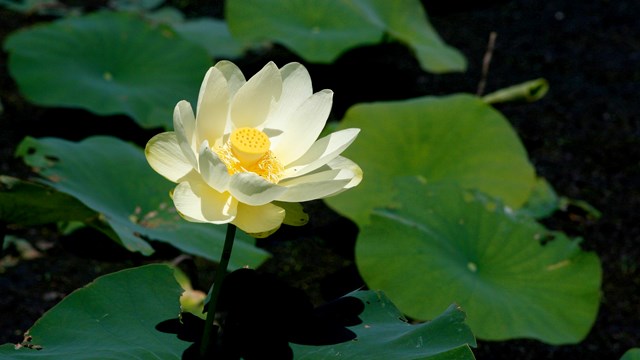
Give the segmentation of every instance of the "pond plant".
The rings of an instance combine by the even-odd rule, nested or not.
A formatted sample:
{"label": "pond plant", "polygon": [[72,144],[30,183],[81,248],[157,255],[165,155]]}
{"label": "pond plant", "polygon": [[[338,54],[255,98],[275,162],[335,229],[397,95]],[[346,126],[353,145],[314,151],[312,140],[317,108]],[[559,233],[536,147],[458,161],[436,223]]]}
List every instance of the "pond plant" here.
{"label": "pond plant", "polygon": [[[0,176],[0,222],[18,227],[57,223],[62,233],[82,226],[96,229],[130,252],[151,256],[160,244],[218,264],[208,295],[192,290],[189,277],[172,263],[157,262],[108,274],[67,296],[27,330],[21,343],[0,345],[1,359],[274,359],[472,359],[476,340],[536,339],[549,344],[577,344],[585,338],[595,320],[600,301],[601,267],[597,254],[580,249],[581,240],[547,228],[539,221],[569,203],[580,204],[595,217],[599,213],[587,205],[558,195],[544,178],[538,177],[516,132],[493,104],[501,101],[536,100],[545,94],[549,84],[541,78],[486,95],[462,93],[355,104],[339,120],[329,122],[333,99],[332,90],[313,91],[311,73],[304,64],[331,64],[350,49],[387,41],[399,42],[411,50],[422,70],[437,74],[465,70],[466,60],[458,51],[442,42],[418,1],[320,1],[311,6],[305,1],[227,0],[224,20],[209,18],[192,19],[160,1],[113,1],[97,12],[46,0],[0,3],[8,9],[57,17],[11,33],[2,44],[9,55],[8,68],[23,97],[38,106],[81,108],[98,116],[125,115],[143,129],[161,129],[142,147],[109,135],[92,136],[77,142],[53,137],[25,137],[15,152],[38,176],[33,180]],[[314,306],[304,293],[259,270],[271,255],[255,242],[274,235],[281,227],[303,226],[316,214],[305,211],[305,202],[319,200],[358,227],[354,261],[368,289],[354,289],[323,305]],[[248,78],[232,60],[265,50],[274,43],[286,47],[302,60],[285,64],[268,62]],[[3,249],[20,242],[7,234]]]}

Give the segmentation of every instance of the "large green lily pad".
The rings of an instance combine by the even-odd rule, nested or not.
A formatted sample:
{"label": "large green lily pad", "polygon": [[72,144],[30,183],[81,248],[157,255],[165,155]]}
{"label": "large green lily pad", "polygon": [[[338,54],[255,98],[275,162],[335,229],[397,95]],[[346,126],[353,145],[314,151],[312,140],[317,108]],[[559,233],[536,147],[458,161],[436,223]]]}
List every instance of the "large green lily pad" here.
{"label": "large green lily pad", "polygon": [[47,186],[38,183],[21,180],[10,176],[0,175],[0,223],[28,226],[59,222],[60,221],[82,221],[89,222],[98,217],[98,214],[73,197],[55,190]]}
{"label": "large green lily pad", "polygon": [[398,308],[412,318],[431,319],[451,302],[459,303],[468,315],[467,322],[478,339],[497,340],[525,337],[538,339],[552,344],[577,343],[585,337],[595,320],[600,300],[601,268],[597,255],[581,251],[578,240],[571,240],[561,233],[551,232],[527,217],[518,215],[500,203],[476,192],[472,193],[450,184],[426,185],[419,178],[400,179],[395,183],[398,191],[393,203],[387,208],[375,210],[370,224],[362,228],[356,244],[356,260],[359,270],[369,287],[385,291]]}
{"label": "large green lily pad", "polygon": [[[181,359],[184,351],[191,343],[180,340],[175,334],[166,334],[155,329],[163,321],[176,318],[180,310],[178,299],[182,291],[175,278],[171,268],[165,265],[154,264],[102,276],[85,288],[75,291],[46,313],[29,331],[30,340],[15,348],[13,344],[0,345],[0,357],[9,360],[37,358],[78,360],[83,359]],[[464,322],[465,315],[458,307],[452,306],[431,322],[410,326],[384,294],[370,291],[349,294],[365,302],[365,309],[361,316],[363,323],[351,328],[357,335],[359,339],[345,343],[325,346],[307,346],[293,345],[297,359],[326,359],[344,356],[350,359],[370,359],[373,352],[383,358],[402,360],[406,359],[473,360],[469,345],[475,346],[475,339]]]}
{"label": "large green lily pad", "polygon": [[[171,203],[169,192],[175,185],[161,177],[150,168],[141,148],[113,137],[98,136],[89,138],[77,143],[55,138],[45,138],[41,139],[27,138],[18,146],[17,153],[44,178],[47,185],[76,198],[90,208],[100,213],[117,235],[119,241],[129,250],[149,254],[153,252],[149,239],[168,243],[185,252],[201,256],[214,261],[219,260],[227,227],[208,224],[191,223],[184,220],[177,214]],[[239,232],[239,240],[235,243],[230,264],[231,269],[248,265],[256,267],[269,257],[266,252],[254,246],[254,240]]]}
{"label": "large green lily pad", "polygon": [[280,43],[290,48],[308,61],[326,63],[332,62],[343,53],[354,47],[374,44],[381,41],[385,33],[402,42],[407,44],[414,50],[421,65],[425,70],[433,72],[463,71],[467,65],[463,55],[443,42],[428,21],[422,6],[418,0],[400,1],[374,0],[342,1],[338,0],[318,0],[311,2],[303,0],[233,0],[226,3],[226,17],[232,34],[243,42],[252,43],[263,41],[272,41]]}
{"label": "large green lily pad", "polygon": [[186,39],[205,48],[210,56],[218,58],[235,58],[240,57],[248,46],[237,41],[232,37],[226,22],[218,19],[203,17],[174,24],[173,27],[178,33]]}
{"label": "large green lily pad", "polygon": [[0,345],[0,358],[10,360],[38,358],[56,360],[65,359],[69,360],[90,359],[117,360],[132,359],[180,359],[183,351],[191,344],[177,338],[174,334],[162,333],[154,328],[163,321],[175,318],[180,311],[179,297],[183,290],[177,283],[170,267],[163,265],[148,265],[143,267],[126,270],[101,277],[86,287],[76,291],[69,295],[37,321],[29,331],[30,340],[17,349],[11,344]]}
{"label": "large green lily pad", "polygon": [[86,16],[65,18],[61,20],[18,31],[7,38],[3,48],[9,53],[8,67],[22,94],[30,101],[38,105],[83,108],[100,115],[126,114],[143,127],[172,127],[172,109],[179,100],[194,100],[203,75],[211,64],[211,60],[204,49],[177,35],[170,27],[158,24],[154,25],[133,14],[106,12],[99,12]]}
{"label": "large green lily pad", "polygon": [[535,184],[534,170],[528,159],[525,148],[509,123],[500,113],[475,96],[464,94],[442,97],[425,97],[402,101],[384,102],[355,105],[348,110],[339,128],[361,128],[358,138],[343,154],[358,163],[364,171],[364,179],[357,188],[325,200],[333,209],[361,224],[367,223],[370,212],[377,207],[385,206],[391,202],[394,194],[393,179],[397,176],[420,175],[430,183],[455,183],[469,189],[477,189],[500,199],[513,208],[518,208],[526,202]]}
{"label": "large green lily pad", "polygon": [[476,346],[475,338],[464,321],[465,315],[459,307],[452,305],[431,321],[416,325],[409,325],[400,312],[384,293],[372,291],[358,291],[348,295],[361,299],[365,304],[365,309],[361,316],[362,324],[350,328],[358,337],[352,341],[328,346],[311,346],[293,345],[296,360],[308,360],[333,359],[342,357],[355,360],[362,359],[371,359],[373,353],[377,359],[411,360],[431,359],[446,360],[470,360],[475,359],[469,347]]}

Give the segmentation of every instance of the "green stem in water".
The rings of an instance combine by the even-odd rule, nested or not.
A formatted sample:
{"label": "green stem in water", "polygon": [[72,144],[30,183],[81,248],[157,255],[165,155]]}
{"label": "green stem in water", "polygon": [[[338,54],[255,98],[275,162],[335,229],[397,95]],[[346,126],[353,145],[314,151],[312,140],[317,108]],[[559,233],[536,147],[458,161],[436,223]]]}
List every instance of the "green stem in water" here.
{"label": "green stem in water", "polygon": [[217,303],[222,283],[226,274],[236,232],[236,226],[232,224],[228,224],[224,245],[219,264],[216,271],[213,287],[208,305],[203,335],[201,340],[200,353],[201,357],[204,358],[210,350],[212,345],[216,343],[217,332],[212,334],[215,325],[213,325],[215,316]]}

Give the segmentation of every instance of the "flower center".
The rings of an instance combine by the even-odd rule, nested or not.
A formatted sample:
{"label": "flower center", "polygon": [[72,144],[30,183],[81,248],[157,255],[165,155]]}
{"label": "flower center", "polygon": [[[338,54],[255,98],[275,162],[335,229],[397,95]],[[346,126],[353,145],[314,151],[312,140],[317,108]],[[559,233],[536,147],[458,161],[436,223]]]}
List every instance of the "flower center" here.
{"label": "flower center", "polygon": [[215,149],[216,153],[225,164],[229,173],[233,174],[241,172],[253,172],[269,181],[276,184],[280,179],[283,167],[270,150],[270,141],[267,135],[263,132],[255,128],[243,127],[233,131],[230,135],[227,143],[222,146]]}
{"label": "flower center", "polygon": [[268,152],[270,147],[270,141],[267,135],[263,132],[254,128],[245,127],[234,130],[229,137],[229,143],[234,154],[244,165],[248,166],[252,165],[256,162]]}

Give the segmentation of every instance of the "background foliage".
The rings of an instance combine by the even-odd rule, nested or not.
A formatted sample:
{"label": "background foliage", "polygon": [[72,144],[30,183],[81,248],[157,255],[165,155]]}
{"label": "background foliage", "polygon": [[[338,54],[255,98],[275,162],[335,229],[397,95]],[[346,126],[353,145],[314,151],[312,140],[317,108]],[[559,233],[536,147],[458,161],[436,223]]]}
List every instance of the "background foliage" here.
{"label": "background foliage", "polygon": [[[596,26],[606,30],[599,34],[603,47],[628,49],[622,33],[628,33],[629,15],[624,2],[603,9],[600,2],[587,3],[568,11],[562,2],[545,5],[534,5],[527,2],[523,5],[505,4],[505,16],[499,17],[496,8],[459,14],[435,15],[434,26],[448,38],[456,38],[453,34],[461,34],[457,46],[471,56],[469,75],[451,75],[432,77],[421,72],[412,72],[411,67],[397,68],[397,62],[390,54],[399,55],[403,62],[410,65],[415,57],[387,44],[380,45],[382,49],[393,49],[383,57],[367,57],[367,51],[376,55],[376,48],[364,48],[360,54],[369,60],[351,62],[359,58],[351,52],[345,53],[329,68],[318,66],[311,69],[318,89],[326,85],[339,93],[341,89],[352,96],[347,100],[336,99],[335,114],[337,120],[350,104],[364,100],[384,100],[456,92],[462,88],[467,91],[472,90],[478,78],[480,60],[489,30],[499,30],[500,40],[492,65],[492,78],[495,90],[535,76],[546,76],[552,85],[550,95],[538,105],[507,104],[500,108],[511,122],[516,125],[538,173],[547,178],[558,192],[571,198],[586,199],[606,215],[600,222],[593,222],[595,213],[583,203],[565,198],[552,202],[562,210],[543,222],[546,226],[586,237],[584,247],[603,256],[605,298],[610,300],[619,295],[624,301],[615,306],[605,305],[594,330],[586,341],[602,345],[619,338],[614,346],[601,345],[603,350],[620,356],[625,349],[637,343],[633,336],[633,308],[626,295],[637,294],[637,251],[623,240],[615,241],[621,248],[611,246],[611,239],[634,239],[637,233],[632,225],[622,226],[624,219],[629,219],[637,202],[634,192],[611,190],[625,188],[637,174],[637,152],[626,150],[628,145],[637,143],[637,128],[629,109],[621,100],[631,91],[638,76],[629,62],[632,57],[602,58],[591,52],[586,42],[569,47],[557,39],[560,33],[571,39],[580,39],[584,30]],[[572,347],[550,347],[537,343],[519,342],[509,349],[521,358],[536,353],[522,348],[557,354],[572,351]],[[277,46],[274,52],[260,53],[246,61],[246,68],[263,65],[261,57],[291,59],[296,58]],[[531,13],[540,13],[546,32],[535,38],[520,20],[528,18]],[[45,133],[46,125],[32,131],[23,131],[21,135],[53,135],[59,133],[67,137],[78,136],[80,125],[70,132],[61,131],[54,126],[50,134]],[[588,83],[580,76],[565,79],[574,67],[585,69],[598,69]],[[607,14],[601,18],[586,20],[577,16],[579,11]],[[489,354],[500,345],[482,343],[478,355]],[[344,69],[348,81],[340,84],[335,74]],[[524,59],[510,54],[508,50],[516,50],[529,55]],[[146,8],[136,10],[154,9],[154,2],[142,2]],[[14,114],[16,101],[11,100],[7,109]],[[611,92],[612,96],[600,97],[603,88]],[[371,88],[371,92],[353,91],[356,84],[358,89]],[[389,68],[391,63],[397,71],[374,71]],[[612,325],[613,331],[602,325],[626,323],[622,326]],[[267,265],[265,269],[283,269],[277,265]],[[465,23],[464,27],[451,27],[452,23]],[[379,75],[373,80],[366,78],[374,72]],[[571,111],[565,110],[568,103],[575,104]],[[587,56],[575,56],[581,51],[587,52]],[[161,11],[154,11],[153,17],[162,15]],[[519,36],[526,41],[512,41]],[[615,88],[609,87],[609,83],[618,84]],[[9,175],[21,175],[12,170]],[[591,126],[584,126],[586,118]],[[611,52],[601,51],[597,54],[607,54]],[[401,83],[409,78],[413,82]]]}

